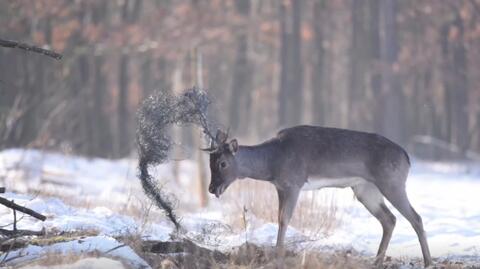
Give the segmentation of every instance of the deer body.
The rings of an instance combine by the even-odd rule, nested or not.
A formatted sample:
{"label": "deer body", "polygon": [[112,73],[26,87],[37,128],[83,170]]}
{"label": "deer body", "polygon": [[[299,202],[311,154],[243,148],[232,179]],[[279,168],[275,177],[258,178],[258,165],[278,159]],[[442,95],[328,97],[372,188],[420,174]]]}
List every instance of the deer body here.
{"label": "deer body", "polygon": [[396,219],[384,203],[384,196],[411,223],[418,236],[426,267],[432,263],[421,218],[409,203],[405,190],[405,184],[410,166],[409,156],[404,149],[380,135],[341,129],[310,126],[297,126],[280,131],[275,138],[254,146],[238,146],[236,139],[226,144],[226,136],[217,133],[217,142],[219,146],[210,156],[212,179],[209,190],[219,197],[236,178],[249,178],[271,182],[276,187],[279,199],[279,204],[277,248],[280,257],[284,252],[284,240],[286,229],[293,213],[300,191],[318,189],[325,187],[351,187],[358,199],[381,224],[383,229],[383,234],[377,255],[376,264],[381,265],[394,228]]}

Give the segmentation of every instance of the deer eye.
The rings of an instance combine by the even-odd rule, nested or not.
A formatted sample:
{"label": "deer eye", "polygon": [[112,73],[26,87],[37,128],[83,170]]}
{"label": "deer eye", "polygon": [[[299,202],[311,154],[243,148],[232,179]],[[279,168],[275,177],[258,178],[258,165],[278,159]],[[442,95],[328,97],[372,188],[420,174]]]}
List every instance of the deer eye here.
{"label": "deer eye", "polygon": [[220,164],[220,167],[223,169],[227,167],[227,165],[226,161],[222,161]]}

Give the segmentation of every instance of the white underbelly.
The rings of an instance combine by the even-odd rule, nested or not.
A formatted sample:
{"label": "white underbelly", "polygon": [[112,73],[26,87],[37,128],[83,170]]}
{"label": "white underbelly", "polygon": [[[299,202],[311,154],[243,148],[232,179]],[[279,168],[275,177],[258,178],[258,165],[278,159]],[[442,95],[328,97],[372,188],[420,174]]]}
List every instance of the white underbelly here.
{"label": "white underbelly", "polygon": [[365,179],[358,177],[352,177],[350,178],[312,178],[310,179],[303,185],[302,190],[315,190],[327,187],[344,188],[354,186],[360,184],[365,183]]}

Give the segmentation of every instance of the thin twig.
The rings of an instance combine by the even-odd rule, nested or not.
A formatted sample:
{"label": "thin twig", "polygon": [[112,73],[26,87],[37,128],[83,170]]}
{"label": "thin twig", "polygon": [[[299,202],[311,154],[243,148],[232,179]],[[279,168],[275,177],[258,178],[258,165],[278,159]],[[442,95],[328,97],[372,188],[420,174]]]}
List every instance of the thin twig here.
{"label": "thin twig", "polygon": [[245,242],[248,246],[248,238],[247,225],[248,225],[246,216],[247,212],[247,209],[245,205],[244,204],[243,209],[242,216],[243,220],[245,235]]}
{"label": "thin twig", "polygon": [[[9,227],[7,226],[13,225],[13,222],[8,224],[2,225],[0,225],[0,228]],[[19,218],[18,218],[17,222],[20,222],[25,216],[25,214],[21,214],[23,215]]]}
{"label": "thin twig", "polygon": [[[17,218],[16,211],[17,210],[13,209],[14,222],[13,223],[13,231],[16,232],[17,230]],[[12,203],[14,202],[12,199]]]}
{"label": "thin twig", "polygon": [[19,254],[19,255],[12,257],[3,261],[0,264],[5,264],[15,259],[25,257],[26,255]]}
{"label": "thin twig", "polygon": [[127,246],[127,244],[123,244],[119,245],[103,253],[106,254],[116,250],[117,249]]}
{"label": "thin twig", "polygon": [[17,48],[25,50],[34,52],[48,56],[58,60],[62,59],[62,55],[56,52],[38,47],[24,43],[22,43],[17,41],[0,39],[0,46],[10,48]]}

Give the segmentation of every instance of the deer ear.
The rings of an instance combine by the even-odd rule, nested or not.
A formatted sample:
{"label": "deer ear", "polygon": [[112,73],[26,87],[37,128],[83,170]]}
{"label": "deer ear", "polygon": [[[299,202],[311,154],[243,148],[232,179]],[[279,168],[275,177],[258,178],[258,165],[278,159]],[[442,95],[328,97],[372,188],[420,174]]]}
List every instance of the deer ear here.
{"label": "deer ear", "polygon": [[233,155],[234,154],[238,151],[238,141],[236,139],[232,139],[229,144],[229,149]]}
{"label": "deer ear", "polygon": [[224,132],[220,130],[217,130],[216,139],[216,141],[220,144],[222,144],[226,142],[227,138],[227,134]]}

